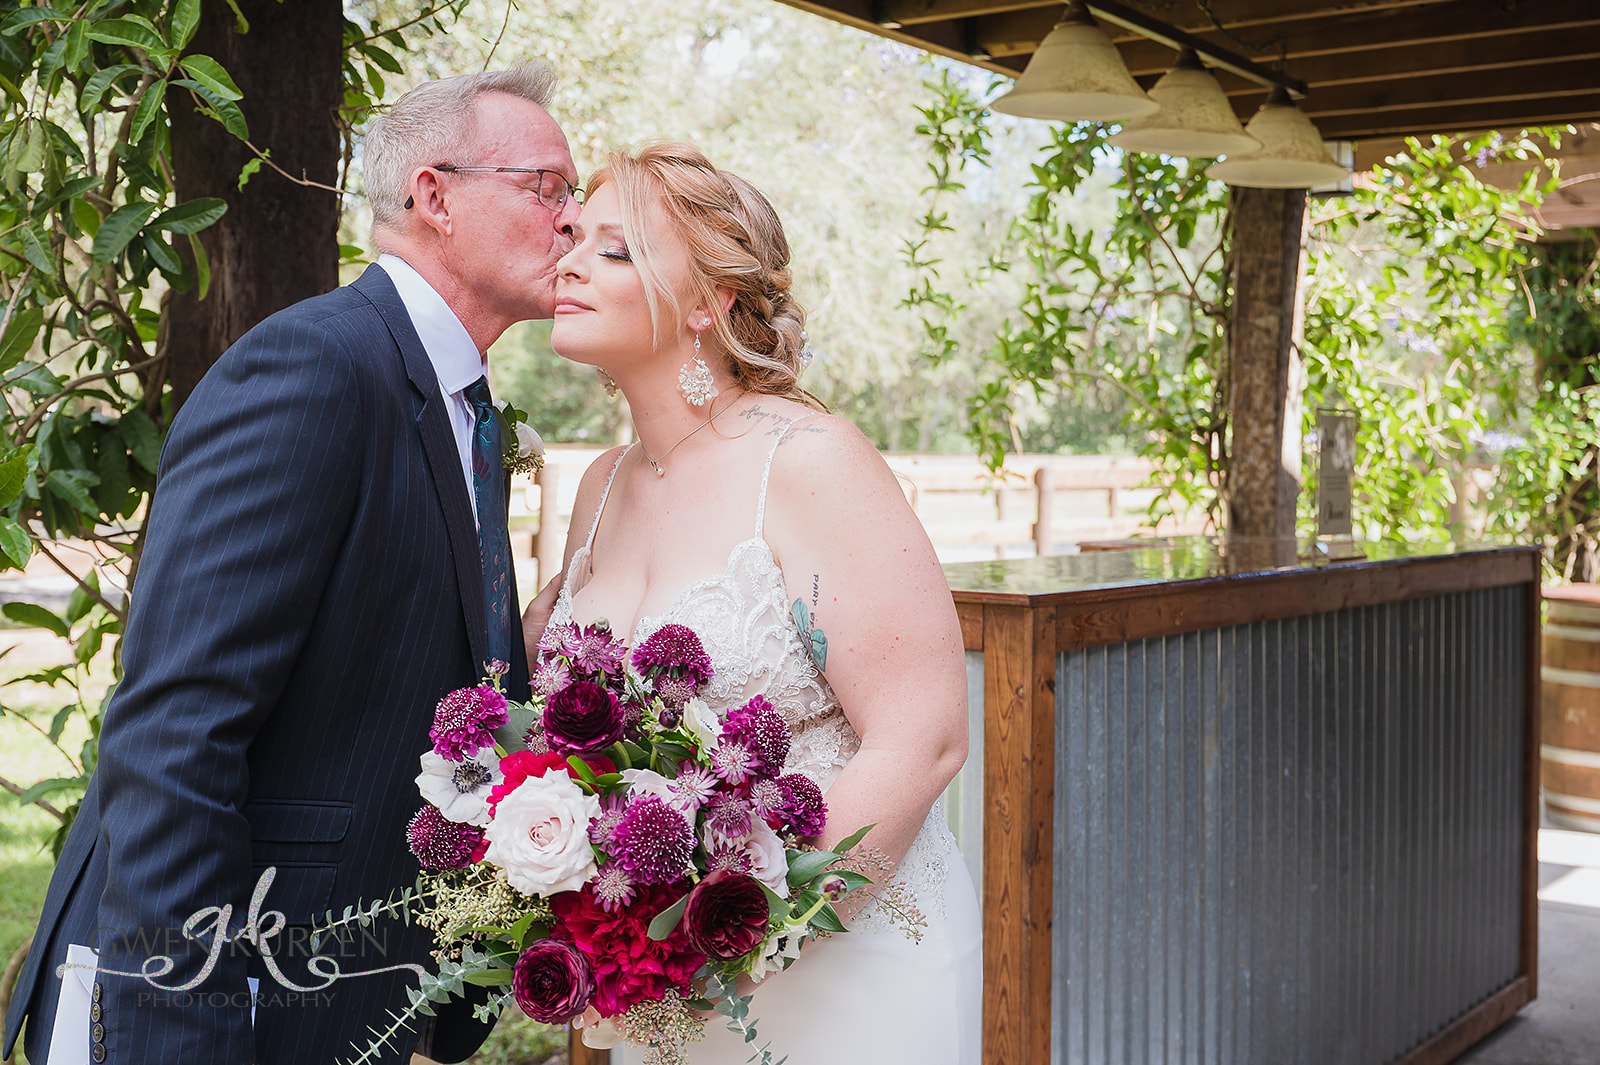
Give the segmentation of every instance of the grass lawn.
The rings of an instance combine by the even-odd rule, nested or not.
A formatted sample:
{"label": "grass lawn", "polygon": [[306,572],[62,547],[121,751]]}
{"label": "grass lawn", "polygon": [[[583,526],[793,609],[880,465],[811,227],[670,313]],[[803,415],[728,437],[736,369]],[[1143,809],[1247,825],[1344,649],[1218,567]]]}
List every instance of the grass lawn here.
{"label": "grass lawn", "polygon": [[[12,794],[0,791],[0,968],[34,930],[54,864],[47,844],[58,822],[36,807],[22,806]],[[514,1010],[508,1011],[483,1049],[470,1060],[477,1065],[543,1065],[553,1059],[565,1062],[566,1032],[539,1025]],[[24,786],[50,776],[71,774],[71,764],[40,733],[9,712],[0,716],[0,775]],[[65,658],[64,644],[37,630],[0,629],[0,646],[11,645],[17,648],[4,662],[4,676],[15,676]],[[0,704],[47,729],[54,710],[66,700],[68,691],[28,685],[0,689]],[[61,746],[76,756],[88,731],[85,722],[75,717],[62,737]],[[96,678],[109,678],[109,667],[97,660]],[[328,1048],[330,1062],[345,1048]],[[96,699],[104,689],[104,679],[96,680]],[[26,1063],[19,1044],[16,1061]]]}

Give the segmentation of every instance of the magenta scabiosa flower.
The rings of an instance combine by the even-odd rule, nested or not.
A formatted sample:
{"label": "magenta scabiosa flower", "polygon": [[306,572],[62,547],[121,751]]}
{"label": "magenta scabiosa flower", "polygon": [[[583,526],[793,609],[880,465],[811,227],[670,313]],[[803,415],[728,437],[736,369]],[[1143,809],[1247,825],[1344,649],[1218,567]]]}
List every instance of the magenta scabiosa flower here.
{"label": "magenta scabiosa flower", "polygon": [[549,699],[544,712],[543,723],[547,742],[553,751],[566,754],[583,754],[600,750],[622,739],[624,728],[624,712],[615,695],[606,688],[591,681],[581,680],[569,684]]}
{"label": "magenta scabiosa flower", "polygon": [[483,841],[483,830],[475,826],[449,820],[436,808],[430,805],[422,807],[407,825],[407,839],[410,850],[424,869],[438,871],[463,868],[472,860],[473,853]]}
{"label": "magenta scabiosa flower", "polygon": [[614,858],[637,884],[668,884],[684,876],[689,867],[695,841],[692,828],[685,818],[659,798],[648,796],[633,801],[611,833],[609,850]]}
{"label": "magenta scabiosa flower", "polygon": [[788,757],[792,739],[791,731],[786,721],[767,699],[757,694],[743,705],[730,713],[724,723],[722,733],[724,740],[732,739],[743,741],[758,757],[762,767],[772,776],[780,773]]}
{"label": "magenta scabiosa flower", "polygon": [[504,695],[487,685],[455,690],[443,698],[437,705],[430,733],[435,752],[442,757],[453,761],[474,755],[483,749],[493,747],[494,741],[490,731],[507,723],[507,702]]}
{"label": "magenta scabiosa flower", "polygon": [[701,641],[691,628],[677,624],[668,624],[658,629],[635,650],[632,657],[633,667],[646,676],[662,673],[689,679],[697,688],[712,679],[714,671]]}
{"label": "magenta scabiosa flower", "polygon": [[814,781],[800,774],[788,774],[777,778],[776,783],[783,787],[786,798],[778,818],[782,830],[791,832],[802,837],[816,836],[822,832],[826,824],[826,806],[820,789]]}

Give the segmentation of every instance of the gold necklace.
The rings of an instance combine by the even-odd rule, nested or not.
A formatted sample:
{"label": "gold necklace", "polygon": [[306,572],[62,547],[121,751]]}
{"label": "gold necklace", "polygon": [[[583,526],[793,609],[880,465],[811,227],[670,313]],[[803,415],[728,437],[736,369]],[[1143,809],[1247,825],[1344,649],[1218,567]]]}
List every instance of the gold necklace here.
{"label": "gold necklace", "polygon": [[674,443],[661,455],[659,460],[651,456],[640,434],[638,441],[641,451],[649,464],[658,477],[665,477],[665,469],[661,464],[674,450],[688,439],[709,425],[735,404],[740,396],[736,395],[720,410],[716,411],[704,422],[696,426]]}

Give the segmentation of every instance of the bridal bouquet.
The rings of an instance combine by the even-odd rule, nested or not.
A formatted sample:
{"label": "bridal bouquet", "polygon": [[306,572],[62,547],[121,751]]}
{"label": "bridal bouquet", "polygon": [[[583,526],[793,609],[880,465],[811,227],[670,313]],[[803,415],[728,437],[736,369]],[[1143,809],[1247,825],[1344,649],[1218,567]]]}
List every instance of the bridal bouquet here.
{"label": "bridal bouquet", "polygon": [[846,931],[832,903],[872,882],[849,861],[866,828],[829,851],[801,842],[822,832],[828,815],[819,787],[804,775],[783,773],[792,737],[783,716],[759,694],[738,706],[714,708],[700,697],[714,670],[698,636],[684,625],[667,625],[630,650],[602,624],[554,626],[541,641],[530,704],[509,703],[499,686],[505,664],[491,662],[486,683],[453,692],[438,704],[417,782],[426,803],[408,826],[409,843],[423,870],[416,889],[360,912],[346,911],[345,921],[401,911],[436,934],[436,968],[411,995],[411,1005],[367,1053],[371,1055],[415,1016],[476,984],[493,990],[479,1015],[489,1017],[511,1001],[541,1023],[574,1025],[590,1047],[607,1048],[624,1040],[645,1047],[652,1065],[679,1064],[685,1047],[703,1036],[706,1013],[717,1012],[749,1043],[757,1038],[740,978],[755,982],[794,963],[807,937]]}

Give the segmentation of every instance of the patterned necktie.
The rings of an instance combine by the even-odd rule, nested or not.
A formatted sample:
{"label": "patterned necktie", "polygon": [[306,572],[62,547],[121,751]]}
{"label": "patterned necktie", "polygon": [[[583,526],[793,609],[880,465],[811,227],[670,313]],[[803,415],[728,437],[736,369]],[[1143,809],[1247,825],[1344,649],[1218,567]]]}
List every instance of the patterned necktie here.
{"label": "patterned necktie", "polygon": [[509,663],[512,625],[510,549],[505,499],[505,480],[500,416],[492,402],[486,378],[481,377],[465,389],[463,393],[474,408],[475,416],[471,448],[473,487],[479,528],[480,554],[487,610],[487,650],[489,658]]}

